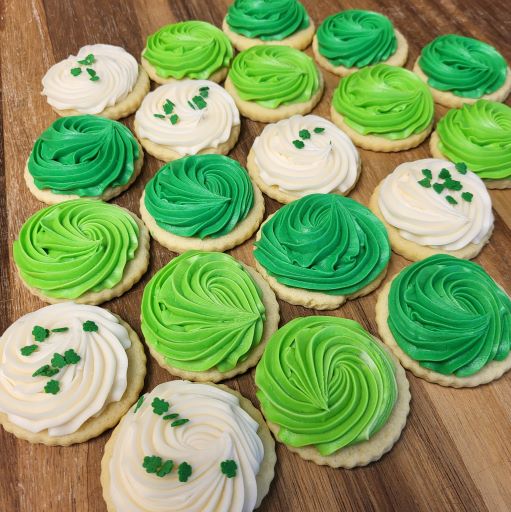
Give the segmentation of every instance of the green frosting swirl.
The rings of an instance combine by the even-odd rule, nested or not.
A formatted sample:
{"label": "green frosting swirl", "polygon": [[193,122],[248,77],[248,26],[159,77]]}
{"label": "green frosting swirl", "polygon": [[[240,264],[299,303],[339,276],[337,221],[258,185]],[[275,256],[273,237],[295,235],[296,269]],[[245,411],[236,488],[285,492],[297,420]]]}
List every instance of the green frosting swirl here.
{"label": "green frosting swirl", "polygon": [[78,199],[50,206],[35,213],[23,225],[18,237],[13,246],[13,257],[23,280],[28,285],[42,292],[45,296],[62,299],[75,299],[88,292],[96,292],[113,287],[121,281],[127,263],[134,258],[138,245],[139,228],[133,217],[125,210],[117,206],[96,200]]}
{"label": "green frosting swirl", "polygon": [[342,318],[319,316],[298,318],[289,322],[272,336],[257,367],[255,380],[258,388],[257,395],[267,420],[279,426],[278,438],[285,444],[295,447],[314,445],[321,455],[327,456],[344,447],[367,440],[384,426],[393,410],[398,395],[394,363],[383,347],[356,322]]}
{"label": "green frosting swirl", "polygon": [[215,238],[223,236],[231,232],[237,224],[247,216],[254,203],[254,190],[247,172],[237,161],[221,155],[208,154],[191,156],[172,161],[163,166],[148,183],[145,190],[145,207],[161,228],[177,235],[186,237]]}
{"label": "green frosting swirl", "polygon": [[273,40],[281,40],[309,27],[310,21],[304,6],[298,0],[236,0],[229,6],[226,18],[226,22],[231,30],[248,38],[258,38],[264,41]]}
{"label": "green frosting swirl", "polygon": [[397,41],[392,23],[387,17],[379,13],[363,10],[353,10],[349,9],[327,17],[318,28],[317,35],[319,52],[335,66],[354,67],[362,67],[384,61],[390,58],[397,50]]}
{"label": "green frosting swirl", "polygon": [[232,46],[227,36],[215,26],[202,21],[186,21],[167,25],[148,37],[143,56],[155,69],[158,75],[165,78],[171,77],[177,79],[187,78],[200,79],[206,79],[219,70],[229,66],[233,56]]}
{"label": "green frosting swirl", "polygon": [[466,104],[460,109],[452,109],[438,122],[436,130],[439,137],[439,148],[442,154],[454,162],[465,162],[469,169],[477,173],[481,178],[490,179],[505,179],[511,177],[511,108],[505,104],[484,100],[479,100],[472,105]]}
{"label": "green frosting swirl", "polygon": [[283,285],[334,295],[350,295],[362,289],[376,279],[387,266],[390,256],[390,246],[387,233],[381,221],[367,208],[354,200],[335,194],[311,194],[282,207],[263,225],[261,239],[255,243],[254,256],[270,275]]}
{"label": "green frosting swirl", "polygon": [[320,74],[312,58],[293,48],[285,46],[271,45],[257,45],[239,53],[235,58],[229,72],[229,76],[240,98],[246,101],[253,101],[267,108],[276,108],[281,105],[285,105],[308,102],[320,87]]}
{"label": "green frosting swirl", "polygon": [[477,98],[495,91],[503,85],[506,79],[507,69],[507,64],[504,58],[494,47],[475,39],[452,34],[447,34],[436,38],[423,48],[418,63],[423,72],[427,75],[429,85],[442,91],[449,91],[458,96],[469,98]]}
{"label": "green frosting swirl", "polygon": [[214,368],[222,372],[229,371],[247,358],[250,352],[261,341],[265,317],[265,308],[262,302],[262,292],[244,267],[229,255],[212,252],[189,251],[174,259],[154,275],[144,290],[142,301],[142,330],[148,344],[164,357],[168,365],[188,371],[205,371]]}
{"label": "green frosting swirl", "polygon": [[126,185],[133,176],[136,161],[140,155],[139,147],[135,138],[128,128],[119,122],[92,115],[79,115],[59,118],[36,140],[28,162],[28,169],[38,189],[50,189],[53,194],[74,194],[80,196],[100,196],[108,188]]}
{"label": "green frosting swirl", "polygon": [[433,121],[434,113],[434,104],[432,96],[427,86],[413,73],[405,69],[384,64],[378,64],[371,67],[364,68],[342,79],[334,92],[332,104],[336,111],[344,116],[345,123],[358,132],[364,135],[375,135],[392,140],[403,139],[426,130]]}
{"label": "green frosting swirl", "polygon": [[402,350],[422,366],[438,373],[466,377],[476,373],[493,360],[500,361],[508,356],[511,346],[511,300],[481,267],[473,262],[448,255],[436,255],[407,266],[392,282],[389,297],[388,325],[396,341]]}

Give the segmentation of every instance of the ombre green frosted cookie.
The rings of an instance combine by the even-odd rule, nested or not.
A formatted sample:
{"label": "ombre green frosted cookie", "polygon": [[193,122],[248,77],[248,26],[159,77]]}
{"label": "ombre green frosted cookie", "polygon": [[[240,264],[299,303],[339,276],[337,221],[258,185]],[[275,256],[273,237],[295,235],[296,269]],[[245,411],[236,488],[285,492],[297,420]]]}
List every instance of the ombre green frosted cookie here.
{"label": "ombre green frosted cookie", "polygon": [[50,206],[38,211],[24,223],[13,246],[13,258],[23,282],[31,292],[48,302],[53,303],[71,300],[78,303],[98,304],[121,295],[140,279],[147,268],[149,259],[149,233],[139,218],[126,209],[97,200],[77,199]]}
{"label": "ombre green frosted cookie", "polygon": [[304,458],[335,467],[352,467],[366,464],[380,458],[397,441],[405,424],[409,408],[410,393],[404,371],[380,341],[375,339],[356,322],[344,318],[316,316],[294,319],[276,332],[271,338],[256,371],[257,395],[264,415],[277,439]]}
{"label": "ombre green frosted cookie", "polygon": [[216,382],[243,372],[257,363],[271,334],[277,329],[279,318],[277,301],[271,289],[256,271],[238,262],[228,255],[216,252],[189,251],[172,260],[153,277],[144,290],[141,315],[143,333],[153,355],[161,365],[171,373],[187,379]]}

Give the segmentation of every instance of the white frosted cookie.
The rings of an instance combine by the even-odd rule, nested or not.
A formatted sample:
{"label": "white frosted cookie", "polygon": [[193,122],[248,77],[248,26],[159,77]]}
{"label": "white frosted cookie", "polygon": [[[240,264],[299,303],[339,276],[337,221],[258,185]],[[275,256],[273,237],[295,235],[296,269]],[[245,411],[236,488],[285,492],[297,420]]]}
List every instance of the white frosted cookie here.
{"label": "white frosted cookie", "polygon": [[64,116],[82,114],[92,114],[114,119],[125,117],[134,112],[139,106],[143,98],[149,90],[150,85],[148,75],[138,64],[134,57],[122,48],[117,46],[101,44],[83,46],[76,55],[71,55],[65,59],[53,65],[46,73],[42,80],[43,89],[42,94],[47,97],[47,101],[58,114]]}
{"label": "white frosted cookie", "polygon": [[225,386],[174,380],[159,385],[142,397],[116,428],[106,446],[102,464],[101,481],[108,512],[169,510],[184,512],[203,512],[250,511],[258,507],[266,494],[273,478],[276,459],[273,439],[261,415],[248,400]]}
{"label": "white frosted cookie", "polygon": [[247,160],[247,167],[252,177],[261,190],[269,196],[283,203],[288,203],[300,197],[314,193],[328,193],[332,192],[347,195],[354,186],[358,178],[361,164],[358,152],[348,136],[328,120],[315,115],[295,115],[290,118],[266,126],[260,135],[255,140]]}
{"label": "white frosted cookie", "polygon": [[8,328],[0,339],[0,422],[6,430],[23,439],[51,445],[66,445],[85,441],[100,434],[117,423],[119,419],[135,401],[143,385],[146,359],[142,345],[136,333],[118,317],[107,310],[94,306],[68,302],[45,307],[21,317]]}
{"label": "white frosted cookie", "polygon": [[184,156],[207,153],[227,154],[235,144],[239,136],[240,124],[239,112],[231,96],[220,85],[207,80],[179,80],[160,86],[146,96],[135,116],[134,129],[142,145],[148,153],[163,161],[170,161]]}
{"label": "white frosted cookie", "polygon": [[386,225],[394,251],[411,260],[417,260],[439,253],[448,253],[458,257],[470,259],[478,254],[491,235],[494,222],[491,199],[482,180],[475,174],[467,170],[464,164],[454,164],[446,160],[438,159],[423,159],[401,164],[377,186],[370,202],[370,208]]}

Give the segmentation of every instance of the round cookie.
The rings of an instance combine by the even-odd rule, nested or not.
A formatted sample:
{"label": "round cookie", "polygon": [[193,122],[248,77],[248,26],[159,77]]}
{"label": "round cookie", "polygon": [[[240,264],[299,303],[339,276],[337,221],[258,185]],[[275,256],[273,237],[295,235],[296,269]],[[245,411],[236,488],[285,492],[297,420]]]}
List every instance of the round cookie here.
{"label": "round cookie", "polygon": [[369,201],[369,207],[384,224],[389,234],[392,250],[410,260],[416,261],[435,254],[444,253],[461,258],[471,259],[477,256],[491,236],[494,222],[491,199],[482,180],[475,174],[467,170],[466,165],[461,163],[456,164],[440,159],[424,159],[401,164],[378,185]]}
{"label": "round cookie", "polygon": [[238,54],[234,59],[225,83],[225,88],[233,98],[241,114],[255,121],[268,122],[275,122],[292,116],[296,114],[308,114],[316,105],[322,96],[324,85],[323,77],[311,57],[291,47],[275,45],[256,45]]}
{"label": "round cookie", "polygon": [[377,288],[385,276],[391,252],[387,233],[381,221],[367,208],[354,200],[335,194],[311,194],[282,207],[264,222],[256,237],[254,253],[257,269],[274,290],[279,298],[293,304],[321,310],[337,308],[347,300],[365,295]]}
{"label": "round cookie", "polygon": [[205,79],[218,83],[224,80],[233,56],[233,49],[228,38],[221,30],[207,22],[196,20],[190,20],[166,25],[148,37],[141,58],[142,65],[152,80],[159,84],[167,83],[183,79]]}
{"label": "round cookie", "polygon": [[358,323],[344,318],[320,316],[310,316],[293,319],[273,335],[256,370],[255,380],[262,411],[275,437],[293,452],[320,465],[348,468],[366,465],[381,458],[397,442],[406,423],[410,399],[409,385],[404,370],[386,347],[362,328]]}
{"label": "round cookie", "polygon": [[232,248],[250,238],[260,225],[264,214],[264,202],[261,192],[251,181],[247,172],[237,161],[220,155],[196,155],[177,160],[164,165],[147,184],[140,202],[141,216],[151,234],[161,245],[175,252],[182,252],[192,249],[211,251],[224,251]]}
{"label": "round cookie", "polygon": [[361,161],[357,150],[347,135],[326,119],[313,115],[302,116],[297,115],[266,126],[254,142],[247,159],[247,168],[253,180],[265,194],[282,203],[288,203],[300,197],[313,193],[328,193],[332,192],[347,195],[354,187],[359,177]]}
{"label": "round cookie", "polygon": [[41,209],[25,221],[13,246],[13,258],[22,281],[29,291],[46,302],[54,303],[70,301],[83,304],[99,304],[121,295],[139,281],[147,269],[149,261],[149,233],[140,218],[124,208],[97,200],[79,199],[60,203]]}
{"label": "round cookie", "polygon": [[59,118],[46,129],[36,141],[25,167],[24,177],[29,189],[36,198],[48,204],[54,204],[63,201],[85,197],[109,200],[119,195],[133,183],[140,173],[143,163],[143,151],[135,137],[124,124],[98,116],[83,115]]}
{"label": "round cookie", "polygon": [[50,68],[42,79],[43,94],[54,111],[61,116],[70,116],[82,114],[92,114],[116,120],[127,116],[136,111],[150,87],[150,82],[146,72],[140,67],[135,59],[121,47],[103,44],[83,46],[76,55],[71,55],[66,59],[57,63]]}
{"label": "round cookie", "polygon": [[364,10],[348,9],[329,16],[320,25],[313,41],[313,51],[316,61],[325,69],[340,76],[346,76],[364,67],[380,63],[396,66],[405,66],[408,54],[408,44],[405,38],[398,30],[394,28],[390,19],[380,13]]}
{"label": "round cookie", "polygon": [[400,361],[402,365],[418,377],[433,383],[457,388],[478,386],[499,378],[511,368],[510,348],[511,344],[511,300],[502,288],[478,265],[470,261],[443,254],[429,257],[406,267],[384,286],[378,298],[376,308],[376,319],[380,336]]}
{"label": "round cookie", "polygon": [[239,375],[257,364],[271,335],[278,329],[279,307],[273,292],[264,279],[254,270],[226,254],[211,252],[189,251],[174,259],[154,275],[144,290],[141,311],[141,328],[150,351],[159,364],[173,375],[187,379],[205,382],[216,382]]}
{"label": "round cookie", "polygon": [[437,126],[430,139],[430,148],[432,155],[438,158],[445,158],[455,162],[464,161],[472,171],[482,178],[488,189],[500,189],[511,188],[511,107],[501,103],[484,100],[479,100],[473,104],[465,104],[459,109],[451,109],[438,122]]}
{"label": "round cookie", "polygon": [[[140,399],[138,404],[122,420],[106,445],[101,465],[101,482],[108,512],[140,511],[166,509],[171,502],[176,512],[202,512],[207,508],[214,510],[231,510],[234,505],[240,510],[252,510],[258,507],[268,492],[273,477],[276,460],[274,441],[259,411],[245,397],[225,386],[174,380],[159,385]],[[134,478],[137,482],[136,487],[129,484]],[[124,449],[129,444],[130,450]]]}
{"label": "round cookie", "polygon": [[227,14],[222,23],[222,28],[238,51],[242,51],[256,45],[283,45],[302,50],[310,45],[315,29],[314,24],[308,15],[302,3],[296,0],[264,0],[256,2],[252,0],[234,0],[228,9]]}
{"label": "round cookie", "polygon": [[364,68],[340,80],[338,87],[334,91],[331,108],[331,118],[336,125],[348,134],[356,145],[368,150],[384,152],[400,151],[416,147],[428,136],[432,129],[434,118],[434,101],[428,89],[411,71],[398,67],[378,64],[374,66]]}
{"label": "round cookie", "polygon": [[460,107],[466,103],[473,103],[481,98],[501,102],[505,100],[511,91],[511,71],[502,55],[492,46],[479,40],[454,34],[445,34],[436,38],[423,48],[419,57],[414,65],[413,71],[428,85],[433,95],[434,101],[446,107],[455,108]]}
{"label": "round cookie", "polygon": [[86,441],[114,426],[136,400],[144,382],[146,358],[142,344],[137,335],[127,323],[107,310],[97,307],[69,302],[45,307],[21,317],[6,330],[0,339],[0,422],[6,431],[30,442],[65,446]]}
{"label": "round cookie", "polygon": [[205,80],[180,80],[158,87],[146,96],[135,116],[134,130],[144,149],[154,157],[167,162],[189,155],[202,154],[228,154],[237,142],[240,131],[240,119],[238,110],[232,97],[218,84]]}

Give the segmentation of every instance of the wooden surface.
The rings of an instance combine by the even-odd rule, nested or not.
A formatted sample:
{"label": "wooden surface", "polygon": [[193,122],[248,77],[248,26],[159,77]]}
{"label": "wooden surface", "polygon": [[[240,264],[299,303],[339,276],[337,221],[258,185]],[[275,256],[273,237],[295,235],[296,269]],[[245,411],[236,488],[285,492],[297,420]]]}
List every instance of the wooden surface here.
{"label": "wooden surface", "polygon": [[[502,511],[511,509],[511,373],[494,383],[472,390],[446,389],[409,376],[412,394],[411,414],[400,441],[382,460],[367,467],[353,470],[336,470],[307,463],[279,443],[275,481],[260,510],[267,512],[361,510]],[[147,35],[166,23],[197,18],[220,25],[229,0],[92,0],[3,0],[1,5],[1,79],[3,144],[0,201],[1,223],[0,332],[20,316],[45,305],[23,289],[12,260],[12,244],[24,220],[44,205],[30,195],[22,177],[24,164],[35,139],[56,117],[40,93],[42,76],[51,65],[90,43],[117,43],[138,58]],[[1,512],[105,511],[99,479],[101,452],[110,432],[84,444],[61,448],[30,444],[0,430],[0,508]],[[438,34],[454,32],[479,38],[495,45],[511,62],[511,15],[506,0],[343,1],[309,0],[303,1],[316,24],[341,8],[360,7],[378,10],[388,15],[410,43],[409,69],[423,46]],[[509,260],[511,213],[511,190],[491,192],[495,210],[496,226],[490,242],[477,260],[510,293],[511,275]],[[401,162],[429,156],[427,142],[413,150],[390,155],[361,151],[363,166],[361,179],[351,197],[366,204],[375,185]],[[150,271],[127,295],[104,305],[122,316],[140,333],[139,310],[142,291],[149,278],[175,255],[152,242]],[[327,314],[355,319],[375,334],[375,293]],[[115,202],[138,213],[138,204],[144,185],[162,164],[148,156],[140,179]],[[264,125],[243,119],[241,138],[231,155],[244,164],[253,140]],[[226,382],[256,403],[253,375],[247,374]],[[331,95],[338,79],[323,70],[327,85],[324,97],[314,112],[328,118]],[[145,392],[170,376],[149,357]],[[282,324],[300,315],[311,315],[315,312],[281,302]],[[251,264],[252,239],[230,253]],[[407,262],[393,253],[389,276],[402,268]],[[267,214],[275,211],[279,204],[266,198]],[[445,111],[437,106],[437,117]]]}

